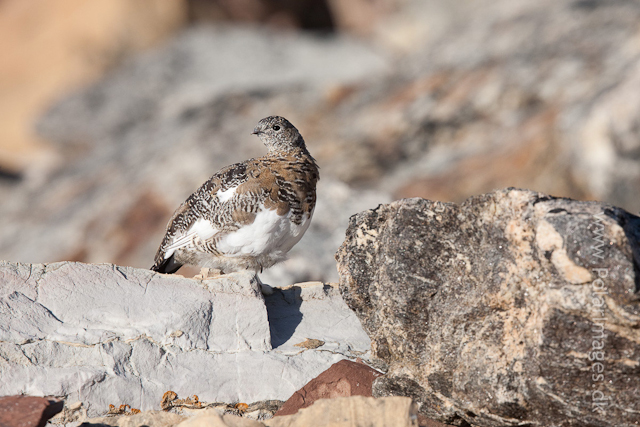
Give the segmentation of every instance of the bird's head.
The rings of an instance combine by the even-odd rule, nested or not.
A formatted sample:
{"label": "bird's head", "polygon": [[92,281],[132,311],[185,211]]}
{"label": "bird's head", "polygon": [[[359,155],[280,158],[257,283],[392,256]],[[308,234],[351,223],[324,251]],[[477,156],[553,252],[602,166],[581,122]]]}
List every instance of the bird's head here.
{"label": "bird's head", "polygon": [[259,122],[252,133],[258,136],[268,149],[269,152],[278,151],[282,151],[286,152],[298,148],[305,148],[304,140],[297,129],[284,117],[276,116],[269,116],[259,121]]}

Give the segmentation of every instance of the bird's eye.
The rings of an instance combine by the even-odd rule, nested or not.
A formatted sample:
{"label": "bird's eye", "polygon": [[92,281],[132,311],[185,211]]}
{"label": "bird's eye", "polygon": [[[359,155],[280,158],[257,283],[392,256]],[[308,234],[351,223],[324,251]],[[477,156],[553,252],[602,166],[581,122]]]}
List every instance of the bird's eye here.
{"label": "bird's eye", "polygon": [[280,126],[278,125],[274,125],[273,124],[272,129],[276,131],[280,130]]}

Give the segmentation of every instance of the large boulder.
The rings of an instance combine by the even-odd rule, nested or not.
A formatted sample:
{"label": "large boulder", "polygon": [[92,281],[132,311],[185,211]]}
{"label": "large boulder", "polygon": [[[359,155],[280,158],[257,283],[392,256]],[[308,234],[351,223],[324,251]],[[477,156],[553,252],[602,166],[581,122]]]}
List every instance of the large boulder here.
{"label": "large boulder", "polygon": [[[198,395],[203,407],[208,402],[253,402],[270,399],[285,400],[306,383],[341,359],[366,353],[371,345],[355,314],[348,309],[336,287],[316,282],[273,291],[265,300],[251,273],[235,273],[206,280],[197,280],[126,267],[65,262],[52,264],[21,264],[0,261],[0,395],[57,396],[71,404],[81,401],[89,416],[104,415],[110,406],[128,405],[137,409],[159,409],[164,394],[170,390],[181,396]],[[308,338],[322,342],[321,346],[310,348],[296,346]]]}
{"label": "large boulder", "polygon": [[418,400],[422,414],[447,423],[478,426],[637,426],[640,410],[640,308],[638,293],[640,286],[640,218],[607,204],[555,198],[531,191],[508,189],[472,198],[460,205],[417,199],[402,200],[353,216],[344,243],[337,254],[341,291],[348,305],[355,311],[372,339],[372,355],[388,368],[387,375],[374,381],[373,396],[406,395]]}

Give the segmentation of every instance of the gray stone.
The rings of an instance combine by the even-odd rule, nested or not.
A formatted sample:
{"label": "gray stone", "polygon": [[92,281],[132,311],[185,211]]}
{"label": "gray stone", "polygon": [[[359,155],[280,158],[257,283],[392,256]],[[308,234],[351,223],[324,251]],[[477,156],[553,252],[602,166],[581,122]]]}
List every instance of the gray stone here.
{"label": "gray stone", "polygon": [[533,425],[556,426],[636,426],[640,407],[640,219],[619,208],[601,203],[560,199],[529,191],[509,189],[467,199],[461,206],[419,199],[404,199],[352,217],[346,240],[338,253],[341,291],[346,302],[357,314],[372,339],[372,355],[388,368],[387,375],[374,381],[374,396],[403,395],[415,398],[421,405],[421,414],[454,425],[493,426]]}
{"label": "gray stone", "polygon": [[[264,351],[271,349],[266,309],[259,287],[250,273],[234,273],[215,280],[200,282],[131,268],[108,265],[90,265],[78,263],[59,263],[35,266],[2,262],[0,266],[2,273],[2,290],[0,318],[0,341],[22,344],[35,341],[54,341],[90,346],[115,340],[126,341],[144,337],[163,345],[172,345],[186,351],[196,349],[231,352],[250,349]],[[163,315],[158,315],[161,306]]]}
{"label": "gray stone", "polygon": [[[104,415],[110,405],[126,404],[139,409],[159,409],[163,394],[170,389],[180,396],[198,395],[203,402],[253,402],[271,399],[285,400],[296,390],[337,361],[367,353],[370,343],[358,320],[347,307],[334,287],[320,283],[304,285],[283,291],[278,290],[265,301],[251,273],[236,273],[202,281],[127,267],[70,263],[32,265],[1,262],[0,271],[0,394],[21,394],[62,397],[68,402],[82,402],[89,416]],[[308,350],[293,345],[307,337],[326,341],[326,346]],[[271,335],[278,338],[273,350]]]}

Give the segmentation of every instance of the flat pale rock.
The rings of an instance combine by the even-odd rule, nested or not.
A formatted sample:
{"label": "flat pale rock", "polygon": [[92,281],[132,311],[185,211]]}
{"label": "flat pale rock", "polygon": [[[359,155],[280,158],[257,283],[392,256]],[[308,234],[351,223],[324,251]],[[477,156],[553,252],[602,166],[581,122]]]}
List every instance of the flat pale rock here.
{"label": "flat pale rock", "polygon": [[[0,262],[0,395],[58,396],[69,402],[81,402],[89,417],[105,415],[111,403],[117,407],[124,404],[142,410],[159,409],[163,394],[170,389],[182,397],[198,395],[202,402],[255,402],[267,400],[286,400],[298,389],[339,360],[358,357],[369,352],[370,342],[359,321],[343,301],[336,287],[320,283],[304,284],[283,290],[276,289],[266,302],[251,274],[235,273],[202,281],[126,267],[65,262],[45,265]],[[306,338],[316,339],[326,344],[309,349],[293,346]]]}
{"label": "flat pale rock", "polygon": [[235,273],[203,282],[154,273],[149,271],[105,264],[99,265],[66,262],[50,264],[19,264],[0,262],[0,341],[17,344],[45,340],[88,346],[110,343],[115,339],[122,341],[135,340],[145,337],[157,343],[176,346],[184,350],[237,351],[250,349],[263,351],[271,349],[266,309],[258,286],[249,273]]}

